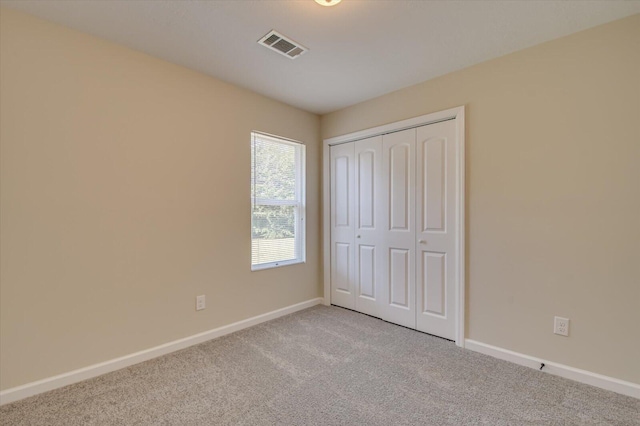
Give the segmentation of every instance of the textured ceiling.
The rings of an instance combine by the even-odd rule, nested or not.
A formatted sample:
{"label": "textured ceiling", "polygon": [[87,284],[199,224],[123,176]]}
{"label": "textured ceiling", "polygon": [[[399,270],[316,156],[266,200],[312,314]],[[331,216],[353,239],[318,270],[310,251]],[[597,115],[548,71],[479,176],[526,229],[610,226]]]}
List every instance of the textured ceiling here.
{"label": "textured ceiling", "polygon": [[[344,0],[335,7],[323,7],[310,0],[285,1],[269,0],[190,1],[186,0],[1,0],[0,5],[23,11],[130,47],[213,76],[309,111],[323,114],[484,61],[549,40],[640,12],[640,1],[420,1]],[[255,42],[273,28],[309,48],[309,52],[294,61],[259,45]]]}

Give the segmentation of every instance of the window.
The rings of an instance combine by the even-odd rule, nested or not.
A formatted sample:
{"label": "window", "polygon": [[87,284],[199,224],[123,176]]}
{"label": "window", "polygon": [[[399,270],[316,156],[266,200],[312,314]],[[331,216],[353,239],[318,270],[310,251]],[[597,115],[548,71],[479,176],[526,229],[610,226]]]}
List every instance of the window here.
{"label": "window", "polygon": [[305,200],[304,180],[305,146],[300,143],[252,131],[251,154],[251,192],[252,204],[251,239],[252,245],[251,260],[252,270],[268,268],[303,262],[305,258],[304,218]]}

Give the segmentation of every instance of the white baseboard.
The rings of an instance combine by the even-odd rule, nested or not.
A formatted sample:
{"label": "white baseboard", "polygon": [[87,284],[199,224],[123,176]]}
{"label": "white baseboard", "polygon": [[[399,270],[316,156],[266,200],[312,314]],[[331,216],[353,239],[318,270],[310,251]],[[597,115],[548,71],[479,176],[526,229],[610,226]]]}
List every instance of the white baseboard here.
{"label": "white baseboard", "polygon": [[545,364],[542,371],[551,374],[608,390],[625,395],[640,399],[640,385],[635,383],[629,382],[557,363],[530,356],[487,344],[469,339],[465,339],[465,348],[477,352],[524,366],[536,369],[540,368],[541,363]]}
{"label": "white baseboard", "polygon": [[51,377],[9,389],[0,392],[0,405],[2,405],[98,376],[111,372],[176,351],[219,337],[286,315],[323,303],[323,298],[316,298],[293,305],[217,328],[138,352]]}

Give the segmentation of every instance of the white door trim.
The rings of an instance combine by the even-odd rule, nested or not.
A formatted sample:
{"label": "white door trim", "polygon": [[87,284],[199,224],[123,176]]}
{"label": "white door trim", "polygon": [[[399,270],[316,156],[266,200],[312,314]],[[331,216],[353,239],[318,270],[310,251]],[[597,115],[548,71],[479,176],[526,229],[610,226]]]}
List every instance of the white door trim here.
{"label": "white door trim", "polygon": [[447,120],[455,120],[459,147],[456,160],[459,172],[457,186],[458,199],[456,212],[458,237],[456,243],[459,261],[456,280],[456,334],[455,341],[457,346],[464,347],[465,341],[465,290],[466,276],[465,243],[466,239],[465,216],[465,106],[460,106],[454,108],[364,130],[326,139],[323,142],[323,244],[324,280],[324,304],[330,305],[331,274],[330,267],[330,250],[331,246],[330,235],[330,146],[354,141]]}

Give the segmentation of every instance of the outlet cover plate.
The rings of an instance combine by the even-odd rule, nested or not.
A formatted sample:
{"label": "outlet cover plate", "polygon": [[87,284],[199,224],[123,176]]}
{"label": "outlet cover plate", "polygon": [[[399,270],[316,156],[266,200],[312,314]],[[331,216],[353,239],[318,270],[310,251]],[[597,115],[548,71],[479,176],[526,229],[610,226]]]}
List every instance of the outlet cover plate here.
{"label": "outlet cover plate", "polygon": [[569,326],[570,320],[566,318],[559,317],[555,316],[557,317],[554,317],[554,333],[560,335],[569,337]]}
{"label": "outlet cover plate", "polygon": [[205,295],[201,295],[196,297],[196,311],[205,309],[206,305],[205,300]]}

